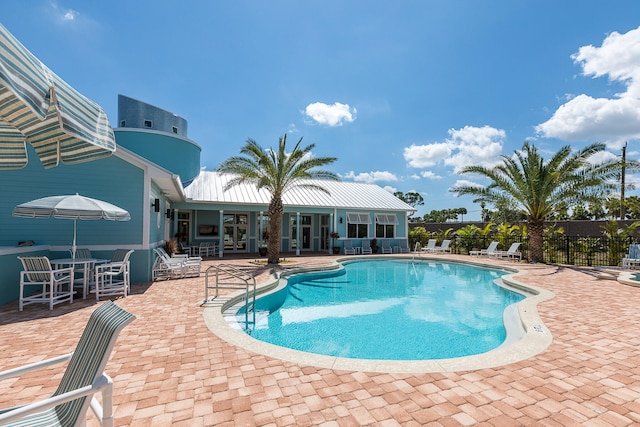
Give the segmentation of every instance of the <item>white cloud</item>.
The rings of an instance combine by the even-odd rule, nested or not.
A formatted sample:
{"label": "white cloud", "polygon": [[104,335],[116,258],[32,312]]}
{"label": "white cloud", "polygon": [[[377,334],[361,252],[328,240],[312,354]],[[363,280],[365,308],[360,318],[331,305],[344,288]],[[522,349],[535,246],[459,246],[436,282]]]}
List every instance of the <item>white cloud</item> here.
{"label": "white cloud", "polygon": [[451,190],[460,187],[464,186],[468,186],[480,188],[484,188],[484,185],[471,181],[467,180],[457,180],[450,189]]}
{"label": "white cloud", "polygon": [[390,186],[384,186],[383,189],[393,194],[394,193],[397,191],[397,188]]}
{"label": "white cloud", "polygon": [[599,48],[591,45],[581,47],[578,52],[572,56],[573,61],[582,67],[582,74],[593,78],[608,77],[609,81],[624,85],[626,91],[616,94],[614,99],[604,98],[594,98],[585,94],[575,96],[559,107],[550,119],[536,127],[536,131],[543,136],[570,141],[595,140],[601,139],[612,143],[614,147],[619,148],[624,140],[640,138],[640,27],[623,34],[614,32],[607,36]]}
{"label": "white cloud", "polygon": [[342,126],[344,122],[354,122],[357,110],[351,107],[347,104],[343,104],[337,102],[332,105],[325,104],[320,102],[316,102],[308,105],[304,110],[304,114],[316,122],[333,127],[338,126]]}
{"label": "white cloud", "polygon": [[63,16],[64,20],[69,21],[73,21],[79,13],[77,11],[70,9],[66,11]]}
{"label": "white cloud", "polygon": [[448,157],[451,153],[451,149],[448,143],[433,143],[435,144],[416,145],[414,144],[404,149],[404,157],[410,167],[420,168],[431,167]]}
{"label": "white cloud", "polygon": [[420,168],[433,167],[440,163],[453,167],[456,172],[467,166],[474,165],[479,165],[490,167],[500,162],[500,156],[506,135],[505,131],[488,126],[481,127],[465,126],[465,128],[448,130],[450,137],[443,142],[421,145],[412,145],[404,149],[404,157],[410,167]]}
{"label": "white cloud", "polygon": [[442,179],[442,176],[436,175],[434,172],[430,171],[421,171],[420,174],[421,177],[428,179]]}
{"label": "white cloud", "polygon": [[360,173],[356,175],[353,171],[349,171],[344,177],[348,179],[352,179],[357,182],[362,182],[371,184],[377,182],[383,181],[384,182],[395,182],[399,180],[396,175],[390,172],[386,171],[374,171],[367,173]]}

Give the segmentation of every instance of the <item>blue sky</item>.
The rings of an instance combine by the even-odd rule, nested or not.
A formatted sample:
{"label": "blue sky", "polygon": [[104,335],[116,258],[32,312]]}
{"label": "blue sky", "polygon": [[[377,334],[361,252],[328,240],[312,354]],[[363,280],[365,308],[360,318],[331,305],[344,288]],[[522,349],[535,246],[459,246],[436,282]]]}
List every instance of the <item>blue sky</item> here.
{"label": "blue sky", "polygon": [[[492,165],[530,140],[549,156],[566,143],[579,148],[593,141],[606,142],[611,155],[619,156],[625,140],[629,158],[640,158],[640,3],[636,0],[595,1],[585,0],[353,1],[127,1],[89,2],[83,1],[3,0],[0,22],[54,72],[105,109],[113,126],[117,126],[117,95],[122,94],[178,114],[188,120],[188,136],[202,147],[202,167],[211,170],[228,157],[237,154],[248,137],[268,148],[287,132],[290,144],[304,136],[303,144],[315,143],[314,155],[339,157],[330,168],[345,180],[375,183],[392,191],[418,191],[426,200],[418,215],[437,209],[464,207],[470,212],[464,219],[479,219],[479,206],[469,196],[458,197],[448,190],[461,181],[487,184],[477,177],[455,173],[468,164]],[[638,177],[629,176],[627,182],[638,182]]]}

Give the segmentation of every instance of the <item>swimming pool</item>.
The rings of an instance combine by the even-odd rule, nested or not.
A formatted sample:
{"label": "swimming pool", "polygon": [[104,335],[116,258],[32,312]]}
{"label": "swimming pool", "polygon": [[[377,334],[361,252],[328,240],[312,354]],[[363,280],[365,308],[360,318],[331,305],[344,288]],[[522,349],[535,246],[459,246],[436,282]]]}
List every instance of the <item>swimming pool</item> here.
{"label": "swimming pool", "polygon": [[[412,360],[376,360],[326,355],[297,350],[275,345],[255,339],[242,330],[242,325],[237,322],[237,313],[242,304],[244,292],[239,292],[222,299],[213,298],[205,302],[204,319],[209,330],[229,343],[254,353],[289,361],[297,364],[332,369],[395,373],[453,372],[495,367],[526,359],[542,351],[552,343],[552,336],[543,324],[537,312],[537,303],[553,297],[553,293],[541,288],[528,285],[518,281],[516,276],[527,273],[506,265],[503,270],[493,274],[508,273],[496,281],[504,282],[504,286],[526,294],[526,298],[518,303],[509,305],[505,313],[505,318],[511,319],[506,323],[516,327],[517,333],[507,332],[507,337],[503,344],[492,350],[477,355],[438,359]],[[331,266],[293,269],[260,285],[259,293],[266,297],[282,291],[296,273],[321,272],[325,275],[335,274],[334,270],[342,268],[341,261],[348,265],[354,258],[350,257],[333,261]],[[449,268],[462,264],[478,267],[484,272],[486,266],[480,261],[466,259],[462,261],[452,260]],[[368,257],[368,259],[386,263],[391,257]],[[393,255],[393,259],[411,262],[410,256]]]}
{"label": "swimming pool", "polygon": [[[494,280],[504,275],[506,271],[445,262],[411,262],[407,260],[370,261],[372,260],[347,262],[340,271],[304,273],[290,277],[287,286],[256,301],[256,323],[247,330],[253,338],[292,349],[331,356],[377,360],[417,360],[451,358],[483,353],[501,345],[507,336],[503,318],[506,307],[525,299],[522,294],[494,284]],[[242,309],[238,313],[240,322],[246,317]]]}

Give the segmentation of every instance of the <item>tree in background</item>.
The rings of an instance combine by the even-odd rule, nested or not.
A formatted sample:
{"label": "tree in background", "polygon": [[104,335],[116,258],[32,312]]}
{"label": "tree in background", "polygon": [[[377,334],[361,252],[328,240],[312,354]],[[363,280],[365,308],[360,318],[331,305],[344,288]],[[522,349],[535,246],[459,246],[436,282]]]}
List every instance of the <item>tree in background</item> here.
{"label": "tree in background", "polygon": [[[424,205],[424,199],[419,193],[411,191],[406,193],[403,193],[399,191],[392,193],[399,199],[403,201],[414,208],[417,206],[421,206]],[[409,221],[413,221],[413,213],[409,217]]]}
{"label": "tree in background", "polygon": [[[573,153],[571,146],[564,146],[548,160],[543,159],[535,145],[525,142],[521,150],[514,152],[514,156],[502,155],[502,163],[492,168],[481,166],[469,166],[462,169],[461,174],[478,174],[491,180],[488,186],[462,185],[450,190],[460,195],[472,195],[476,197],[475,201],[483,201],[497,205],[507,200],[514,200],[518,211],[526,216],[530,246],[530,260],[534,262],[543,261],[543,237],[545,220],[556,211],[559,204],[564,201],[571,205],[583,200],[589,201],[594,200],[615,189],[616,185],[612,180],[618,175],[621,167],[620,161],[616,158],[596,163],[591,163],[593,156],[606,150],[606,145],[599,143],[592,144]],[[639,164],[627,162],[624,167],[637,169]]]}
{"label": "tree in background", "polygon": [[231,157],[218,166],[217,171],[236,175],[224,187],[225,191],[237,185],[244,183],[251,183],[259,189],[264,189],[270,192],[271,198],[268,210],[269,222],[268,263],[275,264],[279,263],[282,220],[284,209],[282,198],[285,193],[294,188],[307,188],[329,193],[324,187],[306,180],[313,179],[340,180],[334,172],[313,169],[335,162],[336,157],[311,157],[310,153],[316,144],[311,144],[304,148],[300,147],[302,137],[297,143],[289,154],[286,149],[286,134],[279,139],[278,150],[264,149],[252,139],[248,139],[245,145],[240,151],[242,155]]}

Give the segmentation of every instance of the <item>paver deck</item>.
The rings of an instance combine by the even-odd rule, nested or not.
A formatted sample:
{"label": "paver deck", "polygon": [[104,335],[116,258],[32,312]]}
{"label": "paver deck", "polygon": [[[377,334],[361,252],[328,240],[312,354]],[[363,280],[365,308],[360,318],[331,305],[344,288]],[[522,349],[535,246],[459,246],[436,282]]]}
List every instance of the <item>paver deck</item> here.
{"label": "paver deck", "polygon": [[[553,343],[544,351],[531,359],[497,368],[462,372],[426,374],[399,374],[341,371],[304,366],[253,353],[227,343],[208,330],[203,319],[204,277],[133,285],[131,295],[116,302],[137,316],[137,320],[122,331],[106,370],[115,382],[114,399],[116,426],[362,426],[465,426],[476,425],[499,426],[531,425],[550,426],[620,426],[640,424],[640,289],[597,277],[586,270],[554,266],[518,264],[529,273],[519,277],[521,282],[549,289],[557,296],[537,306],[542,320],[553,335]],[[56,306],[51,312],[44,305],[30,305],[19,313],[16,302],[0,307],[0,371],[72,351],[85,324],[96,303],[92,298]],[[31,374],[15,380],[0,381],[0,408],[21,404],[49,395],[55,389],[63,367],[49,368],[45,379]],[[323,265],[336,258],[329,256],[294,257],[285,267]],[[254,270],[263,282],[275,271],[270,267],[258,267],[249,263],[250,259],[223,260]],[[98,424],[91,413],[88,425]],[[204,265],[220,262],[212,259]]]}

